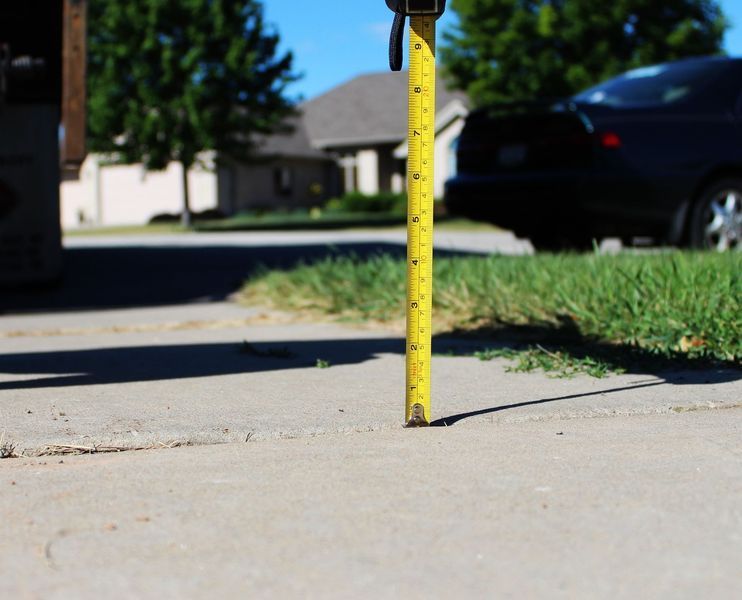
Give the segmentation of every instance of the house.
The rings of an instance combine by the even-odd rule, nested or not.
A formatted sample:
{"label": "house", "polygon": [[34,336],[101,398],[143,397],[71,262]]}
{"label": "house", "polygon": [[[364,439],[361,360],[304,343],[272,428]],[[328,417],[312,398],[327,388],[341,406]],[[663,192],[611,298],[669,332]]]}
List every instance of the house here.
{"label": "house", "polygon": [[[342,192],[359,191],[366,194],[403,191],[405,185],[408,118],[407,100],[408,92],[408,73],[393,73],[389,72],[360,76],[341,86],[302,105],[305,122],[312,145],[334,156],[341,174]],[[468,109],[468,102],[464,93],[448,91],[439,76],[436,88],[437,121],[436,126],[436,196],[442,196],[444,182],[451,174],[451,159],[452,143],[458,138]]]}
{"label": "house", "polygon": [[[255,163],[246,164],[222,160],[216,168],[213,153],[203,156],[202,165],[189,172],[192,209],[196,212],[214,209],[228,215],[248,210],[310,207],[320,205],[329,198],[353,191],[371,195],[381,192],[403,192],[405,187],[408,77],[406,73],[387,72],[359,76],[299,106],[297,116],[290,120],[291,132],[275,134],[259,140]],[[159,214],[180,212],[182,187],[180,166],[172,163],[166,171],[146,173],[141,165],[116,166],[103,164],[100,157],[90,156],[84,164],[78,181],[67,181],[62,184],[62,221],[65,229],[89,224],[102,225],[142,224]],[[445,180],[453,174],[455,145],[468,112],[468,102],[464,93],[448,91],[439,77],[436,91],[437,119],[435,194],[441,198]]]}

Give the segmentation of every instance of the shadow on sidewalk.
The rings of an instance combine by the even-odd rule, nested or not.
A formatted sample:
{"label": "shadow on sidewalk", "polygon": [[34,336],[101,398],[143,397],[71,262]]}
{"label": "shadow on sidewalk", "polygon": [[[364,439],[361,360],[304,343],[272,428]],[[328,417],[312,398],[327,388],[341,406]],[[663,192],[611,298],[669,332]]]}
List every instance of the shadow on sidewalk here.
{"label": "shadow on sidewalk", "polygon": [[46,388],[176,380],[315,367],[319,358],[333,366],[363,363],[383,353],[399,354],[404,351],[404,340],[391,339],[376,339],[272,342],[268,343],[251,343],[246,353],[244,343],[216,343],[105,348],[6,355],[0,355],[0,373],[37,376],[32,379],[0,383],[0,390]]}
{"label": "shadow on sidewalk", "polygon": [[[306,341],[281,341],[266,343],[216,343],[122,347],[55,351],[0,355],[0,373],[21,376],[20,380],[0,382],[0,390],[14,390],[178,380],[315,367],[319,358],[334,367],[364,363],[382,354],[398,354],[401,361],[405,342],[399,338],[373,338],[367,339]],[[721,383],[740,379],[740,371],[719,368],[700,371],[656,371],[637,369],[632,372],[660,376],[664,382],[676,385]],[[442,337],[434,340],[434,352],[445,353],[455,348],[459,351],[466,347],[467,341]],[[468,416],[503,410],[509,407],[497,407],[465,415],[456,415],[443,420],[449,425]],[[554,401],[567,398],[549,398],[515,406]],[[477,346],[469,345],[469,355]],[[610,389],[604,393],[621,390]]]}

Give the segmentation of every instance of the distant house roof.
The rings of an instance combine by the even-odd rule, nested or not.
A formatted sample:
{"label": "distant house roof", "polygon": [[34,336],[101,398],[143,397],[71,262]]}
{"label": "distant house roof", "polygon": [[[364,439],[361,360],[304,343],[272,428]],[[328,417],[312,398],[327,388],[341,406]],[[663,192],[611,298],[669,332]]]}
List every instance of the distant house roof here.
{"label": "distant house roof", "polygon": [[[309,139],[315,148],[329,149],[380,143],[399,143],[406,137],[408,113],[407,106],[408,84],[408,73],[404,71],[396,73],[391,72],[370,74],[359,76],[299,106]],[[465,93],[447,90],[439,75],[436,87],[436,110],[441,111],[456,100],[468,107],[468,100]]]}
{"label": "distant house roof", "polygon": [[277,157],[311,159],[328,159],[329,157],[327,153],[312,143],[309,137],[305,120],[300,107],[300,114],[289,119],[286,124],[290,131],[286,133],[276,133],[272,135],[259,138],[257,142],[259,155],[265,157]]}
{"label": "distant house roof", "polygon": [[[286,124],[294,130],[289,133],[278,133],[258,140],[260,156],[317,159],[328,159],[330,150],[377,144],[401,144],[406,138],[408,112],[407,108],[408,76],[407,71],[396,73],[378,73],[359,76],[321,95],[298,106],[298,116],[291,118]],[[468,98],[463,92],[453,92],[446,89],[441,77],[437,77],[436,102],[439,121],[460,114],[462,107],[468,107]]]}

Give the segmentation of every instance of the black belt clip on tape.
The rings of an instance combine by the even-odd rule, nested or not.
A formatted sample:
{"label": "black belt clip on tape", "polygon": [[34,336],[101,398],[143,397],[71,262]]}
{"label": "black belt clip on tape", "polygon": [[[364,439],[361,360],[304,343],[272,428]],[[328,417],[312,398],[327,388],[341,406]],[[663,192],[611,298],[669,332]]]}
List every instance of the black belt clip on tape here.
{"label": "black belt clip on tape", "polygon": [[446,6],[446,0],[386,0],[387,5],[395,14],[390,38],[389,51],[389,57],[390,67],[392,71],[400,71],[403,63],[403,43],[404,27],[407,16],[433,16],[437,19],[444,13]]}

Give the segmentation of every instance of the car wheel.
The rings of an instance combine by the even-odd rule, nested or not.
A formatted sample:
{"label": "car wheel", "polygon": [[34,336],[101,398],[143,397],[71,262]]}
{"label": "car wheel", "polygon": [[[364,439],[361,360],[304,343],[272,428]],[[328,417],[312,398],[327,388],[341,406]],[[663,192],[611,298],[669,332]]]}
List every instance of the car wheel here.
{"label": "car wheel", "polygon": [[695,205],[691,214],[689,235],[691,246],[695,248],[716,250],[721,251],[740,249],[742,240],[742,179],[731,178],[722,180],[710,186],[703,191]]}

